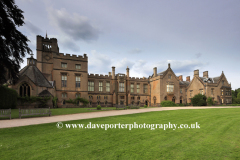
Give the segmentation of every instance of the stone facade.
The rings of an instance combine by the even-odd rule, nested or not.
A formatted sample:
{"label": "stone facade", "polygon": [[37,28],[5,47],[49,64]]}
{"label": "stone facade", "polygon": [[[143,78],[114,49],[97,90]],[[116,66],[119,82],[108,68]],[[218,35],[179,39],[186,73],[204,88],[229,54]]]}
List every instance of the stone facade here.
{"label": "stone facade", "polygon": [[145,77],[141,78],[130,77],[130,69],[126,67],[126,74],[115,73],[115,67],[112,67],[112,71],[107,75],[89,74],[88,71],[88,58],[86,54],[79,56],[60,53],[57,41],[57,39],[37,36],[37,57],[36,66],[39,70],[52,85],[52,88],[41,88],[29,80],[28,77],[22,78],[14,87],[19,93],[19,87],[23,81],[27,83],[31,86],[31,95],[37,95],[42,91],[47,89],[54,96],[58,96],[58,106],[61,106],[65,104],[65,100],[74,99],[79,96],[88,99],[90,107],[95,107],[99,104],[102,106],[114,106],[118,104],[130,105],[131,104],[143,106],[143,105],[154,106],[160,106],[161,101],[168,100],[174,101],[176,103],[190,103],[192,97],[196,94],[206,94],[207,97],[212,97],[220,104],[231,103],[231,84],[229,84],[223,72],[219,77],[209,78],[207,71],[203,72],[203,77],[199,77],[199,70],[195,70],[193,79],[190,81],[190,76],[186,77],[186,81],[183,81],[182,75],[176,76],[172,70],[170,64],[168,64],[168,68],[163,72],[157,73],[157,67],[153,68],[153,75],[146,78]]}

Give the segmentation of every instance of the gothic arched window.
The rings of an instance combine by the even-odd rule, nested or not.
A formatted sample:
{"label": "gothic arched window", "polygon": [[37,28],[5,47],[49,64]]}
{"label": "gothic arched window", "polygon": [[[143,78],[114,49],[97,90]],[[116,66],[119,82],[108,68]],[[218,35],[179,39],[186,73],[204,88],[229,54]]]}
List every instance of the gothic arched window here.
{"label": "gothic arched window", "polygon": [[19,91],[19,95],[22,97],[29,96],[30,98],[30,86],[26,83],[24,83],[20,86]]}

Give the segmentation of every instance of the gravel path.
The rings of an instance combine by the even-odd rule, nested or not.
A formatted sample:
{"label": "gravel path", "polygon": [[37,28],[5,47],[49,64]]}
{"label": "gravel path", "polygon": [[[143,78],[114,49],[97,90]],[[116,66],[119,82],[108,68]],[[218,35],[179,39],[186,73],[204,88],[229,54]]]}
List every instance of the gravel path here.
{"label": "gravel path", "polygon": [[88,119],[92,118],[105,117],[112,116],[123,115],[139,113],[157,111],[173,110],[186,109],[203,109],[222,108],[240,108],[239,106],[231,106],[223,107],[225,106],[221,107],[166,107],[150,108],[138,109],[118,110],[105,111],[97,112],[91,112],[74,114],[62,115],[47,117],[42,117],[28,118],[18,119],[4,120],[0,120],[0,128],[20,127],[21,126],[33,125],[46,123],[61,122],[73,120]]}

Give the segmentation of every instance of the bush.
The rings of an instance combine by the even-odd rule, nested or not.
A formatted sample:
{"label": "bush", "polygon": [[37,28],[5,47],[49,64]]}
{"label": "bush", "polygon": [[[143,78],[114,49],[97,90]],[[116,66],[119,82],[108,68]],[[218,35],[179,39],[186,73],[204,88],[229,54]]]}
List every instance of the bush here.
{"label": "bush", "polygon": [[179,102],[178,106],[184,106],[184,104],[180,103]]}
{"label": "bush", "polygon": [[40,109],[42,107],[44,107],[48,104],[46,103],[52,98],[49,96],[50,97],[46,96],[47,97],[32,96],[28,97],[30,96],[27,96],[23,97],[17,97],[17,100],[19,100],[22,106],[23,105],[26,103],[31,103],[38,102],[39,104]]}
{"label": "bush", "polygon": [[56,108],[57,108],[57,104],[58,98],[56,96],[52,99],[53,107]]}
{"label": "bush", "polygon": [[0,86],[0,109],[3,109],[16,108],[17,103],[17,99],[18,95],[16,91],[14,89],[8,88],[5,86]]}
{"label": "bush", "polygon": [[176,104],[174,102],[166,100],[167,101],[162,101],[161,104],[162,107],[167,107],[176,106]]}
{"label": "bush", "polygon": [[97,107],[97,110],[101,110],[101,106],[99,104]]}
{"label": "bush", "polygon": [[149,106],[145,105],[144,104],[144,108],[147,108]]}
{"label": "bush", "polygon": [[240,104],[240,98],[233,98],[232,101],[233,104]]}
{"label": "bush", "polygon": [[208,97],[207,100],[207,104],[211,106],[214,104],[212,97]]}
{"label": "bush", "polygon": [[206,99],[207,99],[205,95],[199,94],[198,94],[194,96],[191,101],[193,106],[206,106],[207,104]]}
{"label": "bush", "polygon": [[77,106],[78,102],[82,102],[85,107],[88,103],[89,105],[89,101],[87,99],[78,97],[79,98],[66,100],[66,103],[69,103],[76,104]]}

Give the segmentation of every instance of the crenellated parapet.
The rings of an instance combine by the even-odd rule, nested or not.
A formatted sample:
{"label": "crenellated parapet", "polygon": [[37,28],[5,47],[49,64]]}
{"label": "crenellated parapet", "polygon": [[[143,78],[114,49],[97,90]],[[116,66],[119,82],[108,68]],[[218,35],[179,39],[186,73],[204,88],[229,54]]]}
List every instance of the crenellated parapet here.
{"label": "crenellated parapet", "polygon": [[141,78],[137,77],[129,77],[129,80],[140,81],[148,81],[148,78],[144,77]]}
{"label": "crenellated parapet", "polygon": [[88,73],[88,78],[92,78],[103,79],[110,79],[113,77],[110,75],[111,76],[107,75],[99,74],[101,75],[97,74],[91,74],[93,73],[89,74]]}
{"label": "crenellated parapet", "polygon": [[80,55],[76,55],[72,54],[73,55],[68,54],[61,53],[57,54],[53,57],[64,59],[72,60],[76,60],[87,61],[88,59],[87,54],[82,55],[84,56]]}

